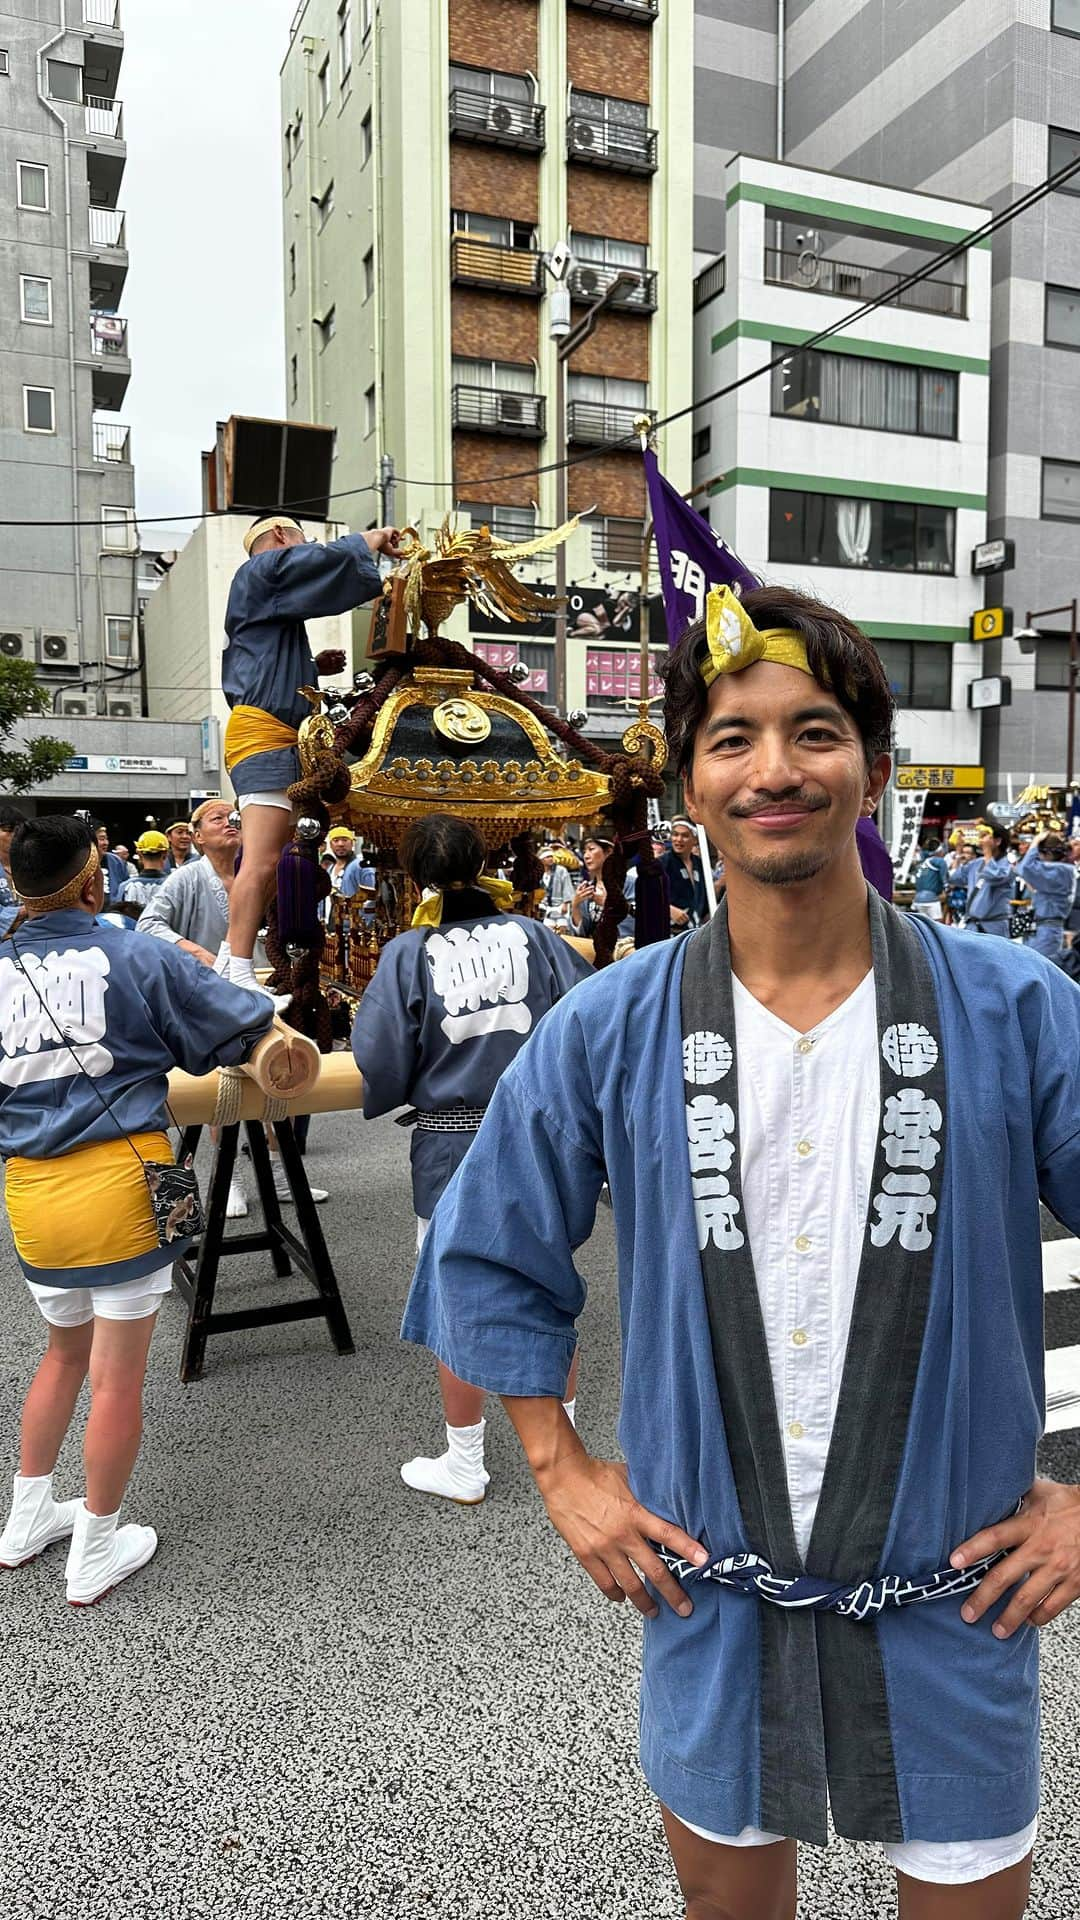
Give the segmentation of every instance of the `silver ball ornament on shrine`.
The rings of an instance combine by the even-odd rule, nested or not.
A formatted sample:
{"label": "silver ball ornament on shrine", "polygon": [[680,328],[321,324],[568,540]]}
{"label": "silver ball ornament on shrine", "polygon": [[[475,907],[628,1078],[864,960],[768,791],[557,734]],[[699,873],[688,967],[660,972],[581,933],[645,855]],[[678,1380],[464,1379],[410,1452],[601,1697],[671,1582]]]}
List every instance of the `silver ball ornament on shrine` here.
{"label": "silver ball ornament on shrine", "polygon": [[235,808],[229,813],[228,820],[228,825],[235,831],[240,832],[242,828],[242,816],[239,810]]}
{"label": "silver ball ornament on shrine", "polygon": [[571,711],[567,716],[567,723],[576,730],[580,729],[587,723],[588,715],[584,710],[577,709]]}
{"label": "silver ball ornament on shrine", "polygon": [[522,662],[515,662],[508,669],[508,678],[515,684],[523,684],[529,677],[532,670],[529,666]]}
{"label": "silver ball ornament on shrine", "polygon": [[306,843],[317,843],[323,838],[322,824],[318,819],[311,816],[302,816],[297,821],[295,830],[297,839]]}
{"label": "silver ball ornament on shrine", "polygon": [[355,673],[353,680],[353,690],[356,695],[367,695],[373,691],[376,683],[373,675],[365,670]]}
{"label": "silver ball ornament on shrine", "polygon": [[328,708],[328,718],[336,725],[340,725],[349,720],[351,716],[350,710],[342,701],[337,701]]}

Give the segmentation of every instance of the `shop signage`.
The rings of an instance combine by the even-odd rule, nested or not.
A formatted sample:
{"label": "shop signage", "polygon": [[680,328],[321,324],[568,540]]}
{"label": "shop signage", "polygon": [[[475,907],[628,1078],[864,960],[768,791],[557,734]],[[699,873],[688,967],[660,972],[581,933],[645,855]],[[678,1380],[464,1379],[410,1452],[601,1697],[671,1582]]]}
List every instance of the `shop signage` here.
{"label": "shop signage", "polygon": [[65,765],[64,771],[113,775],[184,775],[187,771],[187,761],[183,758],[160,758],[124,755],[89,755],[74,755]]}
{"label": "shop signage", "polygon": [[982,792],[985,785],[985,769],[981,766],[935,766],[904,764],[896,769],[896,785],[898,789],[922,789],[930,791]]}

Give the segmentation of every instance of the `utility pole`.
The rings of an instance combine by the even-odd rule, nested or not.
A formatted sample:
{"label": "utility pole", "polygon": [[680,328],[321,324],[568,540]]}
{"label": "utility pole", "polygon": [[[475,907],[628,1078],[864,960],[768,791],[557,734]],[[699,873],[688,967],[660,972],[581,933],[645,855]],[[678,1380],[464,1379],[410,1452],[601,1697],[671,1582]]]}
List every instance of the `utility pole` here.
{"label": "utility pole", "polygon": [[1061,613],[1068,613],[1070,617],[1069,650],[1067,676],[1067,729],[1065,783],[1066,794],[1072,794],[1075,766],[1076,710],[1077,683],[1080,676],[1080,656],[1078,652],[1078,601],[1074,598],[1071,602],[1052,608],[1027,612],[1025,630],[1013,637],[1020,641],[1035,642],[1041,637],[1033,625],[1034,620],[1048,618]]}
{"label": "utility pole", "polygon": [[[543,261],[555,284],[550,293],[549,331],[556,348],[555,436],[556,450],[556,522],[562,526],[568,517],[568,485],[566,421],[566,372],[569,359],[595,330],[597,318],[623,288],[640,285],[640,276],[632,271],[615,272],[601,296],[589,307],[577,325],[571,325],[571,299],[568,276],[574,264],[568,243],[562,240]],[[555,707],[564,719],[567,711],[567,659],[566,560],[565,543],[560,543],[556,551],[555,673]]]}

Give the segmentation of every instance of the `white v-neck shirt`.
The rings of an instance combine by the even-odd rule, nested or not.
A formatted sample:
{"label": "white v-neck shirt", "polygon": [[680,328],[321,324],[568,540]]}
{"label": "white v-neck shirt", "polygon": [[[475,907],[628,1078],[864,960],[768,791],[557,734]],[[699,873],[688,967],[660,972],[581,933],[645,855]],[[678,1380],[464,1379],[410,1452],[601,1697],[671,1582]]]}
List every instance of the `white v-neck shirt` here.
{"label": "white v-neck shirt", "polygon": [[880,1120],[880,1084],[873,972],[821,1023],[802,1035],[766,1008],[733,975],[743,1211],[763,1315],[797,1545],[805,1560],[821,1488],[838,1399],[861,1256]]}

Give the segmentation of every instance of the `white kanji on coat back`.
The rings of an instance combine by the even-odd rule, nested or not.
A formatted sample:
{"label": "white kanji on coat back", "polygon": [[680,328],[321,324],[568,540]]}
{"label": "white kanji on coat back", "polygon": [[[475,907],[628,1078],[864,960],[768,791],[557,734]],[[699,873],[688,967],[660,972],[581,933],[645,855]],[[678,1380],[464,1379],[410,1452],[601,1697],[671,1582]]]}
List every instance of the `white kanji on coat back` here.
{"label": "white kanji on coat back", "polygon": [[732,1048],[725,1038],[716,1032],[705,1030],[687,1035],[683,1041],[684,1078],[689,1084],[707,1086],[723,1078],[730,1069],[733,1061]]}
{"label": "white kanji on coat back", "polygon": [[83,1071],[94,1079],[112,1071],[115,1059],[103,1042],[107,1029],[105,999],[110,968],[106,952],[95,947],[21,956],[22,968],[6,957],[0,960],[0,1083],[11,1086],[69,1078]]}
{"label": "white kanji on coat back", "polygon": [[529,942],[524,927],[509,914],[496,922],[471,928],[457,925],[430,935],[426,947],[435,993],[448,1010],[440,1026],[452,1044],[495,1032],[529,1033],[534,1019],[526,1000],[529,988]]}
{"label": "white kanji on coat back", "polygon": [[881,1045],[884,1058],[894,1072],[904,1078],[920,1077],[932,1070],[937,1063],[939,1055],[938,1042],[925,1026],[914,1022],[903,1022],[888,1027],[883,1034]]}

